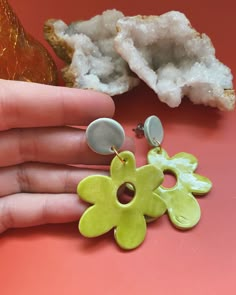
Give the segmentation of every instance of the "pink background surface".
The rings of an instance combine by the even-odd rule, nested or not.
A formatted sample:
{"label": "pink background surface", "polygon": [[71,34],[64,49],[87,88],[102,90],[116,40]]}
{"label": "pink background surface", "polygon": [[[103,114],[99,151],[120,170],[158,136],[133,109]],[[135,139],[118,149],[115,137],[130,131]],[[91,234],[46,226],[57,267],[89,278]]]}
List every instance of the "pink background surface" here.
{"label": "pink background surface", "polygon": [[[24,229],[10,230],[0,236],[0,291],[1,295],[20,294],[141,294],[216,294],[235,294],[236,290],[235,274],[236,270],[236,238],[235,234],[236,218],[236,192],[235,188],[236,144],[235,128],[236,122],[235,112],[221,112],[212,108],[194,105],[186,99],[179,108],[172,109],[158,101],[157,96],[144,83],[133,91],[115,98],[116,106],[116,118],[125,128],[127,134],[133,135],[132,129],[150,115],[155,114],[162,120],[165,131],[164,147],[171,155],[183,151],[194,154],[199,160],[198,173],[209,177],[213,183],[213,189],[208,195],[198,198],[202,211],[201,221],[194,229],[184,232],[173,229],[166,215],[158,221],[149,225],[146,239],[142,246],[132,252],[124,252],[117,247],[110,233],[98,239],[87,240],[79,234],[76,223],[60,225],[50,225]],[[79,19],[87,19],[109,8],[115,8],[127,15],[146,14],[159,14],[172,10],[184,12],[196,29],[209,35],[216,49],[217,57],[231,68],[234,75],[236,74],[235,1],[231,0],[221,1],[200,0],[196,1],[157,1],[151,0],[141,1],[113,0],[88,1],[68,0],[63,2],[59,0],[43,0],[39,1],[25,0],[9,0],[17,13],[27,31],[44,43],[53,55],[59,67],[63,64],[57,59],[43,39],[42,29],[44,21],[49,18],[59,18],[69,22]],[[144,139],[136,139],[136,157],[139,166],[145,164],[148,147]]]}

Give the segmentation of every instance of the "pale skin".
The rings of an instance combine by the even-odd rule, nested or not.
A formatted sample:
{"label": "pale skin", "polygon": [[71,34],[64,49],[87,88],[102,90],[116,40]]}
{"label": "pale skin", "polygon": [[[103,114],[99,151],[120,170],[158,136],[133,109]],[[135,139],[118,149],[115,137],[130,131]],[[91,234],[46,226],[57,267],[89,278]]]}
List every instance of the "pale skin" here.
{"label": "pale skin", "polygon": [[[72,166],[77,164],[90,165],[109,165],[112,156],[101,156],[91,151],[86,142],[85,129],[77,128],[71,126],[86,126],[95,119],[101,117],[113,117],[115,109],[113,100],[107,95],[93,91],[67,88],[23,82],[0,80],[0,234],[10,228],[26,227],[49,223],[64,223],[78,220],[87,205],[80,200],[76,193],[76,188],[80,180],[89,175],[107,173],[104,167],[104,171]],[[124,149],[133,150],[133,141],[127,137]]]}

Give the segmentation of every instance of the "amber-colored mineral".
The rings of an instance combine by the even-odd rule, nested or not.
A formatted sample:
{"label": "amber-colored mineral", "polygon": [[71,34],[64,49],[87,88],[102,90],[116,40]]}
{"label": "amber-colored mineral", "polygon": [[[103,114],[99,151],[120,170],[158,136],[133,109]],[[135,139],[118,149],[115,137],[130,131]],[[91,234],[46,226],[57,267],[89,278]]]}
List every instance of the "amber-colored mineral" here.
{"label": "amber-colored mineral", "polygon": [[53,85],[56,84],[57,78],[57,71],[55,63],[46,49],[37,41],[33,37],[26,33],[19,20],[10,6],[7,0],[0,0],[0,78],[2,79],[26,81]]}

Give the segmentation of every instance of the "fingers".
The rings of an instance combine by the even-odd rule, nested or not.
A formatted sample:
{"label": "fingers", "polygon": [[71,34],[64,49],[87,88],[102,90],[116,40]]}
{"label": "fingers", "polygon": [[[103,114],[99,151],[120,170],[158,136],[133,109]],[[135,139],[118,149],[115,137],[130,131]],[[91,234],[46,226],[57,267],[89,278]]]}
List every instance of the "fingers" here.
{"label": "fingers", "polygon": [[[112,156],[103,156],[94,152],[88,147],[85,136],[85,132],[76,128],[68,127],[52,127],[50,128],[38,128],[14,129],[0,132],[0,167],[14,165],[25,162],[37,162],[69,164],[86,164],[101,165],[108,164],[111,160]],[[123,149],[134,150],[132,138],[127,138],[123,147]]]}
{"label": "fingers", "polygon": [[28,127],[56,126],[69,125],[76,125],[81,126],[86,125],[96,118],[103,117],[111,117],[114,113],[114,104],[112,100],[108,95],[93,91],[62,87],[58,87],[26,82],[0,80],[0,130],[5,130],[13,128]]}
{"label": "fingers", "polygon": [[17,194],[2,198],[0,198],[0,233],[1,233],[10,228],[26,227],[50,223],[61,223],[70,222],[78,220],[82,213],[86,209],[87,205],[80,200],[76,194]]}
{"label": "fingers", "polygon": [[101,170],[83,169],[66,165],[54,165],[35,163],[28,163],[24,164],[15,166],[0,168],[0,197],[2,197],[13,194],[26,192],[31,193],[76,193],[77,185],[81,180],[89,175],[101,174],[105,175],[109,173]]}

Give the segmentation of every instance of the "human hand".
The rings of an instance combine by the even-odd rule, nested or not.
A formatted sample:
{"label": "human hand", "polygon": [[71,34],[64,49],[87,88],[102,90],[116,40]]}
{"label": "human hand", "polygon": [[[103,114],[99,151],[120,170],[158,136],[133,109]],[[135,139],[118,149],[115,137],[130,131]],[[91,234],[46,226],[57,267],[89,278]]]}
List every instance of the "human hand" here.
{"label": "human hand", "polygon": [[[111,117],[114,113],[114,103],[109,96],[93,91],[43,85],[34,83],[0,80],[0,234],[9,228],[24,227],[48,223],[60,223],[78,220],[86,205],[76,196],[76,187],[80,180],[90,174],[103,173],[102,171],[76,167],[71,165],[83,164],[88,165],[108,165],[112,157],[98,155],[90,150],[86,143],[84,130],[70,126],[85,126],[95,119],[101,117]],[[127,138],[125,148],[132,149],[132,142]]]}

